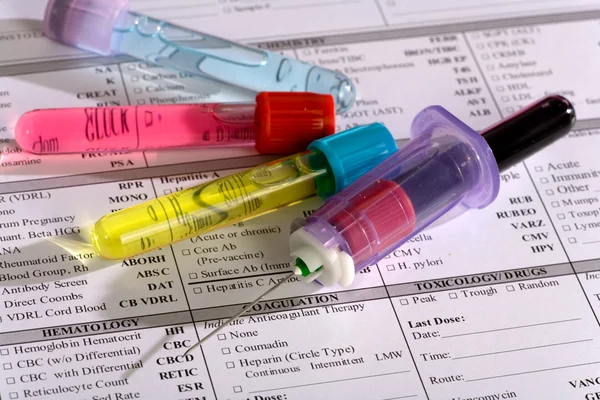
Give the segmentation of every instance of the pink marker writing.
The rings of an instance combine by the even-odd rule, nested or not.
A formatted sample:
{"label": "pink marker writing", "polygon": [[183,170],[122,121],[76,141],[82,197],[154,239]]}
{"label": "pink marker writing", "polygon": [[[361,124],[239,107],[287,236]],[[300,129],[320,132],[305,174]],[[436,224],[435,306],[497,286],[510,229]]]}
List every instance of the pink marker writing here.
{"label": "pink marker writing", "polygon": [[312,141],[333,134],[335,130],[335,104],[332,96],[305,92],[263,92],[258,94],[254,103],[228,103],[174,104],[155,106],[131,106],[39,109],[30,111],[21,116],[15,128],[15,140],[24,151],[39,154],[88,153],[161,149],[236,146],[254,146],[260,154],[292,154],[304,151]]}

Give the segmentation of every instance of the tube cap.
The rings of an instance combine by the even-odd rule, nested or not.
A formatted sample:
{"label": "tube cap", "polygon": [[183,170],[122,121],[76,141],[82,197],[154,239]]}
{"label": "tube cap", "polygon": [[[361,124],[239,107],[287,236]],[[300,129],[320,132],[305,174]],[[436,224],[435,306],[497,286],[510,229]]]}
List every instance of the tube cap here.
{"label": "tube cap", "polygon": [[374,123],[369,125],[356,127],[325,138],[314,141],[308,146],[308,150],[317,150],[322,152],[326,157],[335,179],[335,192],[339,192],[354,182],[363,175],[374,168],[398,150],[397,144],[389,130],[382,123]]}
{"label": "tube cap", "polygon": [[129,8],[129,0],[49,0],[45,11],[44,22],[44,33],[50,39],[88,51],[105,55],[111,55],[111,38],[114,26],[121,12]]}
{"label": "tube cap", "polygon": [[335,134],[335,117],[336,113],[334,98],[330,95],[301,92],[262,92],[256,96],[255,126],[256,150],[263,154],[292,154],[306,151],[308,145],[315,140]]}

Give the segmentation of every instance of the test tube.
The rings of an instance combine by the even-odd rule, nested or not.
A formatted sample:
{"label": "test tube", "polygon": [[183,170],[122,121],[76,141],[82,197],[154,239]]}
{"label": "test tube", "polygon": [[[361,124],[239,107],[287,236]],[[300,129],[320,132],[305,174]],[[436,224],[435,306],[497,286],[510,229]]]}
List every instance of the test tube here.
{"label": "test tube", "polygon": [[316,196],[327,198],[346,187],[360,176],[377,165],[397,150],[396,142],[387,128],[378,122],[370,125],[358,127],[313,141],[305,151],[231,175],[189,188],[106,215],[99,219],[92,228],[91,241],[97,254],[106,259],[126,259],[198,235],[262,215]]}
{"label": "test tube", "polygon": [[458,215],[468,210],[486,208],[497,196],[500,184],[500,172],[523,160],[530,155],[549,145],[567,133],[575,122],[575,111],[567,99],[559,96],[549,96],[538,101],[479,134],[474,131],[441,107],[435,106],[424,109],[413,121],[410,141],[397,152],[344,190],[329,198],[322,207],[305,219],[299,219],[293,223],[290,244],[291,255],[295,262],[295,273],[307,281],[316,281],[325,286],[337,284],[346,288],[354,281],[355,273],[369,265],[373,265],[447,213]]}
{"label": "test tube", "polygon": [[243,147],[254,146],[259,153],[288,155],[305,150],[312,141],[335,133],[335,110],[332,95],[298,92],[262,92],[256,96],[256,102],[230,103],[174,104],[155,106],[128,106],[36,109],[21,115],[15,127],[15,139],[20,147],[25,151],[37,154],[52,154],[150,150],[172,148]]}
{"label": "test tube", "polygon": [[189,29],[130,10],[130,2],[126,0],[49,0],[44,17],[44,32],[46,36],[56,41],[102,55],[125,55],[173,70],[234,85],[258,92],[267,91],[304,91],[333,95],[337,112],[345,112],[354,104],[356,93],[354,85],[348,77],[339,72],[313,65],[285,55],[236,43],[232,41]]}

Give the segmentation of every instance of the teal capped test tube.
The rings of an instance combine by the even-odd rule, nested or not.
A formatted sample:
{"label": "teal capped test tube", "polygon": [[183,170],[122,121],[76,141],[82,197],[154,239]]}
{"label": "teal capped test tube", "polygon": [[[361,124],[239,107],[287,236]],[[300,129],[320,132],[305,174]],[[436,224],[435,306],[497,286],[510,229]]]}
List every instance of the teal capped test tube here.
{"label": "teal capped test tube", "polygon": [[240,44],[235,42],[185,28],[132,11],[128,0],[49,0],[44,17],[44,33],[50,39],[101,55],[125,55],[173,70],[183,72],[259,92],[278,92],[298,91],[333,95],[337,112],[342,113],[350,109],[355,102],[356,90],[350,79],[342,73],[314,65],[273,52]]}

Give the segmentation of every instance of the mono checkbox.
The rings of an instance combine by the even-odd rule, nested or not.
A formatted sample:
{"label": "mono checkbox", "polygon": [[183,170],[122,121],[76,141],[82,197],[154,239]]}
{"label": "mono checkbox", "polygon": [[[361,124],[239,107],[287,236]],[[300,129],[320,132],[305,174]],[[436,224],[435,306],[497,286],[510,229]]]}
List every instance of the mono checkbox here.
{"label": "mono checkbox", "polygon": [[233,389],[234,392],[237,393],[241,393],[242,391],[242,387],[240,386],[234,386]]}
{"label": "mono checkbox", "polygon": [[564,220],[566,218],[565,215],[566,214],[560,213],[558,215],[557,213],[557,218],[560,220]]}
{"label": "mono checkbox", "polygon": [[495,69],[494,65],[487,65],[487,67],[486,67],[488,71],[491,71]]}
{"label": "mono checkbox", "polygon": [[12,393],[9,393],[9,398],[12,399],[18,399],[18,393],[14,392],[10,392]]}
{"label": "mono checkbox", "polygon": [[130,64],[129,66],[128,64],[128,69],[131,70],[135,70],[136,68],[135,64]]}
{"label": "mono checkbox", "polygon": [[491,77],[492,81],[498,81],[501,79],[496,75],[492,75]]}
{"label": "mono checkbox", "polygon": [[560,205],[558,201],[553,201],[552,200],[551,205],[553,208],[557,208],[561,206]]}
{"label": "mono checkbox", "polygon": [[182,255],[187,256],[189,256],[191,253],[189,249],[183,249],[182,251]]}
{"label": "mono checkbox", "polygon": [[12,368],[12,364],[10,363],[4,363],[3,365],[3,369],[6,370],[11,370]]}
{"label": "mono checkbox", "polygon": [[452,299],[456,299],[458,297],[456,293],[449,293],[449,298]]}
{"label": "mono checkbox", "polygon": [[507,96],[502,96],[501,99],[503,102],[509,102],[510,100],[511,99]]}
{"label": "mono checkbox", "polygon": [[571,229],[572,228],[568,225],[563,225],[562,227],[563,231],[570,231]]}
{"label": "mono checkbox", "polygon": [[193,290],[194,294],[200,294],[202,293],[202,289],[199,287],[195,287]]}
{"label": "mono checkbox", "polygon": [[137,100],[137,104],[140,105],[145,105],[146,103],[146,101],[142,99],[138,99],[140,100]]}
{"label": "mono checkbox", "polygon": [[393,271],[395,270],[395,266],[392,264],[388,264],[390,265],[386,265],[387,270],[389,271]]}
{"label": "mono checkbox", "polygon": [[226,347],[227,348],[222,348],[222,354],[225,355],[229,355],[231,353],[230,349]]}
{"label": "mono checkbox", "polygon": [[134,82],[135,82],[139,81],[139,77],[137,76],[133,76],[132,78],[131,76],[131,81]]}
{"label": "mono checkbox", "polygon": [[485,47],[485,45],[481,43],[480,43],[476,45],[476,48],[480,49],[484,49]]}
{"label": "mono checkbox", "polygon": [[224,334],[218,334],[217,336],[218,340],[222,341],[225,340],[226,340],[226,335]]}
{"label": "mono checkbox", "polygon": [[140,94],[142,93],[142,89],[140,88],[134,88],[134,93],[136,94]]}
{"label": "mono checkbox", "polygon": [[189,276],[190,279],[198,279],[198,274],[196,273],[190,273]]}
{"label": "mono checkbox", "polygon": [[10,377],[6,379],[7,384],[14,384],[15,382],[15,378],[11,377]]}
{"label": "mono checkbox", "polygon": [[543,172],[543,168],[540,166],[535,166],[534,168],[535,172]]}
{"label": "mono checkbox", "polygon": [[516,110],[512,107],[507,107],[506,110],[508,113],[512,113]]}
{"label": "mono checkbox", "polygon": [[577,243],[577,242],[576,238],[572,237],[569,237],[568,240],[568,242],[572,244]]}
{"label": "mono checkbox", "polygon": [[406,299],[400,299],[400,304],[403,305],[408,305],[409,303],[410,302]]}
{"label": "mono checkbox", "polygon": [[0,355],[7,355],[9,354],[9,350],[7,349],[0,349]]}
{"label": "mono checkbox", "polygon": [[480,57],[485,60],[489,59],[489,55],[488,54],[484,54]]}
{"label": "mono checkbox", "polygon": [[164,194],[168,194],[167,195],[172,193],[172,190],[170,189],[165,189],[164,192]]}
{"label": "mono checkbox", "polygon": [[542,178],[541,177],[540,182],[544,184],[548,183],[548,178]]}
{"label": "mono checkbox", "polygon": [[496,90],[499,92],[504,92],[505,89],[504,86],[500,85],[496,87]]}
{"label": "mono checkbox", "polygon": [[226,362],[226,366],[228,369],[232,369],[236,367],[235,366],[234,362]]}
{"label": "mono checkbox", "polygon": [[545,191],[548,196],[554,195],[554,191],[552,189],[548,189]]}
{"label": "mono checkbox", "polygon": [[515,289],[513,285],[506,285],[506,290],[509,292],[515,291]]}

